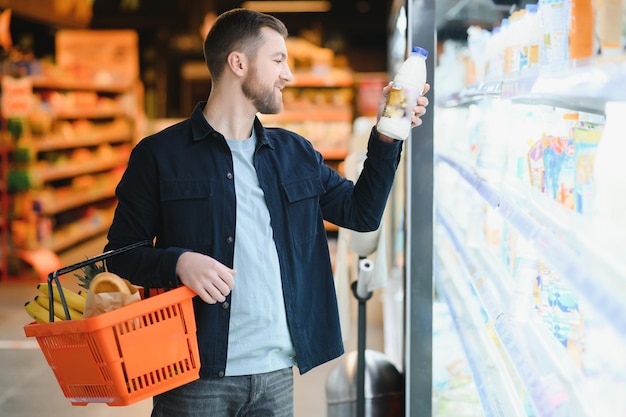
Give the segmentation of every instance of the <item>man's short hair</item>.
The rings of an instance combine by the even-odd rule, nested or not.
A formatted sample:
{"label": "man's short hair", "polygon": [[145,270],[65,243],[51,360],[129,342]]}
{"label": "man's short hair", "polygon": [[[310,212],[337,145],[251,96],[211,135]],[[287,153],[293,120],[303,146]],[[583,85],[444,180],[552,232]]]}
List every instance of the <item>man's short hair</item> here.
{"label": "man's short hair", "polygon": [[261,28],[266,27],[276,31],[284,37],[288,37],[288,31],[283,22],[273,16],[241,8],[235,8],[221,14],[216,20],[210,30],[204,42],[204,54],[206,63],[212,78],[216,81],[221,75],[226,65],[228,55],[234,51],[239,51],[254,59],[263,39]]}

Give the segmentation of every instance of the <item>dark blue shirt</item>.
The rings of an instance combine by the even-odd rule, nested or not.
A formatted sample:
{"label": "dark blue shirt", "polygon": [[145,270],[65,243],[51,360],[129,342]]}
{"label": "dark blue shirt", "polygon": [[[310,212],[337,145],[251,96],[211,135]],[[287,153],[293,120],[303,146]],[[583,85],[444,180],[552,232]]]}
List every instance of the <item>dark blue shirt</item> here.
{"label": "dark blue shirt", "polygon": [[[279,128],[264,128],[256,118],[253,126],[258,137],[254,163],[269,211],[279,259],[284,298],[275,302],[284,303],[299,370],[303,373],[342,354],[343,346],[324,219],[342,227],[360,231],[374,231],[380,223],[400,157],[401,142],[389,143],[379,140],[374,128],[368,142],[368,156],[357,184],[343,178],[326,164],[310,142],[295,133]],[[108,235],[107,250],[146,240],[154,240],[154,247],[142,247],[107,259],[108,269],[144,287],[175,287],[180,285],[175,272],[178,257],[185,251],[196,251],[210,256],[229,267],[233,265],[235,234],[235,195],[232,157],[224,137],[209,125],[203,114],[204,103],[199,103],[189,118],[140,141],[133,150],[126,170],[116,190],[118,205]],[[231,296],[225,302],[211,305],[194,296],[194,304],[201,361],[201,377],[222,377],[226,366]]]}

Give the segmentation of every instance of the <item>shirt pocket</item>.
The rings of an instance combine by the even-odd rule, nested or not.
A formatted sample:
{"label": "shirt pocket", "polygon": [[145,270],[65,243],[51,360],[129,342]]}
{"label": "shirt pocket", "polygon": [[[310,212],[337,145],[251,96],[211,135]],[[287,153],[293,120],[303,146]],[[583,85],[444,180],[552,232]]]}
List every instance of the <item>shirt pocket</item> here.
{"label": "shirt pocket", "polygon": [[310,176],[312,177],[300,178],[281,184],[288,203],[287,205],[288,221],[294,243],[298,244],[309,241],[317,235],[319,226],[322,219],[319,203],[320,195],[324,192],[324,188],[320,179],[316,176]]}
{"label": "shirt pocket", "polygon": [[213,216],[213,200],[214,188],[211,181],[201,180],[172,180],[160,182],[160,198],[163,216],[162,223],[170,244],[178,243],[187,246],[191,245],[206,244],[209,240],[210,223]]}

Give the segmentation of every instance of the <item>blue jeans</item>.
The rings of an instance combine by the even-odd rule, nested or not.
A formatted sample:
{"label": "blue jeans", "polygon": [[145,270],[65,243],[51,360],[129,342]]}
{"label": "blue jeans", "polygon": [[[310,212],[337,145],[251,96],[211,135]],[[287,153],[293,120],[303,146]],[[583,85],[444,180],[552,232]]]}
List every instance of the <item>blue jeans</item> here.
{"label": "blue jeans", "polygon": [[242,417],[246,416],[263,417],[292,417],[294,405],[293,400],[293,372],[291,367],[282,370],[261,374],[218,378],[200,379],[184,385],[154,397],[151,417]]}

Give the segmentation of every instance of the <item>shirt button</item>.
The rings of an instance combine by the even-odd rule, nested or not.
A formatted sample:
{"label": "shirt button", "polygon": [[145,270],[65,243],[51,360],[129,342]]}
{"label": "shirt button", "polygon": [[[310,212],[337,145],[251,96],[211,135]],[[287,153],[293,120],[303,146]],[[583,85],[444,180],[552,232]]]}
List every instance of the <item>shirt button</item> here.
{"label": "shirt button", "polygon": [[229,180],[233,178],[233,174],[229,172],[230,173],[227,173],[226,177],[228,178],[226,179],[230,179]]}
{"label": "shirt button", "polygon": [[229,302],[226,301],[222,303],[222,308],[224,309],[228,309],[229,307]]}
{"label": "shirt button", "polygon": [[225,372],[223,371],[219,371],[218,373],[218,377],[222,378],[223,377],[225,376]]}
{"label": "shirt button", "polygon": [[232,244],[234,240],[232,236],[229,236],[226,238],[226,242],[230,244],[231,242]]}

